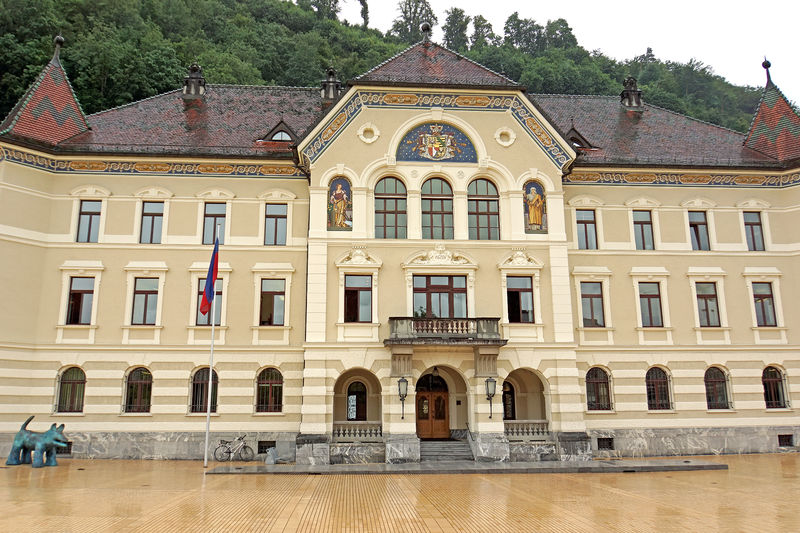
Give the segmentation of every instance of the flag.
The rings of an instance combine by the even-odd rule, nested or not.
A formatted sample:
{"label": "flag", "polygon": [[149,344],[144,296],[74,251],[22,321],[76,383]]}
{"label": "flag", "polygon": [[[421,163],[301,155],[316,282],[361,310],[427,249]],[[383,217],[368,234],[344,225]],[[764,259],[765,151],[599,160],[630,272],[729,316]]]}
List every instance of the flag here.
{"label": "flag", "polygon": [[211,308],[215,293],[215,284],[217,279],[218,269],[218,252],[219,242],[217,237],[215,240],[215,244],[206,279],[206,282],[202,300],[200,306],[200,310],[201,314],[206,315]]}

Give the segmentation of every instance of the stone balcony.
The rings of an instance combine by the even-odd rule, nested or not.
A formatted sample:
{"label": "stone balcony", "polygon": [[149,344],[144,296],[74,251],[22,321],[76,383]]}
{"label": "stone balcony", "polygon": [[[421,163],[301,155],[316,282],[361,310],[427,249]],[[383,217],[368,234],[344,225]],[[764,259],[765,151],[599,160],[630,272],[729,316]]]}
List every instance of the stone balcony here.
{"label": "stone balcony", "polygon": [[504,346],[508,341],[500,336],[499,318],[429,318],[407,317],[389,317],[390,337],[384,340],[385,346],[398,345],[460,344],[466,345]]}

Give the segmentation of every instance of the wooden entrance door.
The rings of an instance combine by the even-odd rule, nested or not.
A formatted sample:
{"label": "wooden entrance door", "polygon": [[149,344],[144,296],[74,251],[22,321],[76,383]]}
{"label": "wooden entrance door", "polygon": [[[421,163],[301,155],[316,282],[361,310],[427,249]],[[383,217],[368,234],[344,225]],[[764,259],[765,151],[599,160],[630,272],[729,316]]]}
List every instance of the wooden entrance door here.
{"label": "wooden entrance door", "polygon": [[448,392],[418,392],[416,396],[417,428],[417,434],[419,438],[424,439],[450,438],[448,404]]}

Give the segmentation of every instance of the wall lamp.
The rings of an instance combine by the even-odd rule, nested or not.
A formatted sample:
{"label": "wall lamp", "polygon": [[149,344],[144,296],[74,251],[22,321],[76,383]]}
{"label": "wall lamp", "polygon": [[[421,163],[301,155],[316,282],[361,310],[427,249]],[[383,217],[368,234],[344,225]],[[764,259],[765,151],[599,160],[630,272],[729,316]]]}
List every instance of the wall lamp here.
{"label": "wall lamp", "polygon": [[398,388],[399,398],[401,402],[401,419],[404,419],[404,403],[408,393],[408,381],[405,377],[401,377],[398,381]]}
{"label": "wall lamp", "polygon": [[492,419],[492,399],[496,392],[496,380],[490,377],[485,380],[486,396],[490,406],[490,413],[489,418]]}

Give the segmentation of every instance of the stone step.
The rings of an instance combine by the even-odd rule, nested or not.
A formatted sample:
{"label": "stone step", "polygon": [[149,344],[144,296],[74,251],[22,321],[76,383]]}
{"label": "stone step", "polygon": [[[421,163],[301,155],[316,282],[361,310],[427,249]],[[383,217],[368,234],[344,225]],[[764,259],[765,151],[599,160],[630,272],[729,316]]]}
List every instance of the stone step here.
{"label": "stone step", "polygon": [[466,441],[455,441],[421,441],[420,446],[420,461],[475,461],[469,445]]}

